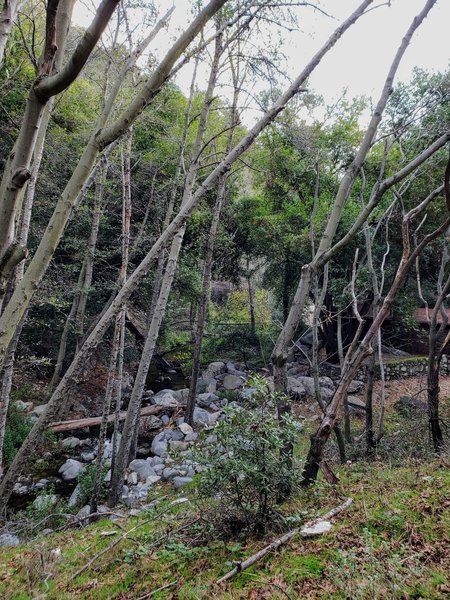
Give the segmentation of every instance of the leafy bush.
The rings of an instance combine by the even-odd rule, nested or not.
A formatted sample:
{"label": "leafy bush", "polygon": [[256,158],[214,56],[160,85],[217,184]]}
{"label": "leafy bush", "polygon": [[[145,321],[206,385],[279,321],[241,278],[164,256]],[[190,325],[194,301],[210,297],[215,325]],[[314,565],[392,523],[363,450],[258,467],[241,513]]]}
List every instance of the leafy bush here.
{"label": "leafy bush", "polygon": [[[85,471],[78,476],[78,483],[80,490],[79,498],[77,504],[79,505],[83,505],[89,502],[93,493],[96,469],[96,461],[87,467]],[[107,465],[103,465],[101,479],[99,499],[103,499],[107,496],[108,486],[104,479],[108,471]]]}
{"label": "leafy bush", "polygon": [[297,479],[295,465],[288,465],[280,457],[281,451],[286,442],[294,443],[299,430],[299,424],[289,417],[284,417],[280,424],[276,416],[276,403],[281,399],[279,395],[270,393],[263,378],[256,376],[249,383],[257,391],[247,405],[226,413],[226,417],[215,426],[214,432],[218,442],[197,451],[194,458],[206,467],[199,481],[199,493],[201,498],[213,499],[214,506],[211,517],[216,530],[228,536],[237,532],[260,533],[264,532],[269,524],[282,518],[275,509],[280,488],[293,487]]}
{"label": "leafy bush", "polygon": [[30,431],[33,425],[23,411],[16,407],[13,401],[10,405],[8,410],[7,423],[5,430],[3,449],[3,455],[5,463],[10,463]]}

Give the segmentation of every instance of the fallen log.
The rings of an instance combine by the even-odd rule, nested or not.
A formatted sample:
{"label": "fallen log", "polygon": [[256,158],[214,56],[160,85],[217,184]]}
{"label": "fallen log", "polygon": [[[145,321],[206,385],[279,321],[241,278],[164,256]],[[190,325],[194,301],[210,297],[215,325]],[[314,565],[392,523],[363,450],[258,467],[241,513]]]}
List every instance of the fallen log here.
{"label": "fallen log", "polygon": [[[304,525],[302,528],[296,528],[288,532],[261,550],[244,561],[235,563],[234,568],[221,578],[216,581],[216,584],[220,584],[232,578],[237,574],[243,571],[251,566],[268,554],[274,551],[281,546],[297,535],[304,537],[312,537],[328,531],[332,526],[327,521],[347,508],[352,504],[352,499],[348,498],[345,502],[331,510],[321,517]],[[317,526],[323,523],[328,523],[330,526],[322,530]]]}
{"label": "fallen log", "polygon": [[[50,424],[50,429],[55,433],[70,431],[87,427],[100,426],[102,419],[101,415],[97,417],[93,417],[54,422]],[[143,408],[140,413],[140,417],[155,415],[166,412],[172,412],[179,407],[173,408],[155,405],[153,406],[148,406]],[[125,420],[127,412],[122,410],[119,414],[119,421]],[[113,423],[115,418],[114,414],[108,415],[108,423]]]}

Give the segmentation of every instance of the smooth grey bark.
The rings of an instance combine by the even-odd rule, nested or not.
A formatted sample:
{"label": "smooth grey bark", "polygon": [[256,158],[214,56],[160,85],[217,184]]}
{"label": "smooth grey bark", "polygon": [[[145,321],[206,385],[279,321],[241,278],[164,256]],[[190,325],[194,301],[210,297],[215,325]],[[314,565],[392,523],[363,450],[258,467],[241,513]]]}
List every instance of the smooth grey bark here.
{"label": "smooth grey bark", "polygon": [[5,58],[7,41],[14,23],[18,7],[18,0],[3,0],[2,4],[3,4],[0,14],[0,69],[2,66]]}
{"label": "smooth grey bark", "polygon": [[[7,504],[15,481],[27,464],[34,449],[51,421],[58,406],[64,400],[73,380],[102,338],[111,321],[138,286],[147,273],[153,260],[174,235],[184,224],[207,192],[216,184],[220,177],[230,169],[232,165],[251,145],[265,127],[272,122],[284,108],[291,98],[295,96],[322,59],[351,25],[361,16],[371,1],[365,0],[351,16],[339,26],[325,44],[313,57],[297,78],[241,140],[200,185],[190,200],[179,212],[158,239],[124,285],[89,335],[47,404],[47,409],[38,420],[24,442],[0,485],[0,509]],[[0,353],[2,349],[3,340],[8,340],[9,332],[0,336]],[[0,333],[4,325],[0,318]],[[47,251],[43,249],[42,254],[46,255]]]}

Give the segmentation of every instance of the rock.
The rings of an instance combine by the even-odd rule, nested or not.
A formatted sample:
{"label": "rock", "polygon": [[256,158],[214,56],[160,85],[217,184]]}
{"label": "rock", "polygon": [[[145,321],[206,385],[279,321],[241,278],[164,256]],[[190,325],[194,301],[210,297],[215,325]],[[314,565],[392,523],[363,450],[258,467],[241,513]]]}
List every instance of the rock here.
{"label": "rock", "polygon": [[80,446],[80,439],[72,436],[73,437],[69,437],[62,440],[61,444],[64,449],[74,449]]}
{"label": "rock", "polygon": [[25,402],[21,400],[16,400],[14,403],[15,408],[24,412],[26,412],[30,410],[33,406],[33,403],[31,402]]}
{"label": "rock", "polygon": [[207,368],[203,374],[207,377],[214,377],[224,372],[225,370],[225,363],[221,361],[217,361],[209,364]]}
{"label": "rock", "polygon": [[362,415],[366,414],[365,413],[365,402],[361,400],[357,397],[356,396],[348,395],[347,398],[347,402],[349,407],[349,411],[352,413]]}
{"label": "rock", "polygon": [[168,415],[163,415],[161,416],[161,420],[163,424],[163,425],[167,425],[170,421],[170,419]]}
{"label": "rock", "polygon": [[51,494],[37,496],[33,502],[33,506],[38,510],[49,509],[54,506],[55,506],[59,499],[57,495],[53,494]]}
{"label": "rock", "polygon": [[174,478],[180,475],[180,471],[179,470],[174,468],[167,467],[163,470],[162,474],[162,478],[165,480],[169,480]]}
{"label": "rock", "polygon": [[153,454],[158,456],[163,457],[167,456],[168,450],[168,444],[164,436],[164,433],[157,435],[153,440],[151,446],[151,450]]}
{"label": "rock", "polygon": [[172,440],[170,441],[169,442],[169,447],[173,450],[186,451],[189,447],[189,443],[185,441],[180,441]]}
{"label": "rock", "polygon": [[148,477],[145,482],[147,485],[151,485],[161,480],[161,476],[157,475],[153,475]]}
{"label": "rock", "polygon": [[217,395],[213,393],[206,392],[201,394],[197,395],[196,404],[199,406],[203,408],[209,408],[211,404],[212,404],[221,400],[220,399]]}
{"label": "rock", "polygon": [[84,463],[85,462],[91,462],[95,459],[95,455],[96,456],[94,452],[82,452],[80,456]]}
{"label": "rock", "polygon": [[151,465],[144,459],[134,459],[129,465],[129,469],[134,472],[135,472],[137,476],[140,481],[145,481],[147,477],[156,475],[156,474]]}
{"label": "rock", "polygon": [[85,505],[80,509],[76,515],[77,519],[81,521],[84,524],[85,521],[88,522],[87,516],[88,518],[90,514],[90,505]]}
{"label": "rock", "polygon": [[111,481],[112,473],[112,472],[110,468],[105,475],[103,479],[103,480],[105,483],[109,483]]}
{"label": "rock", "polygon": [[350,384],[348,391],[349,394],[354,394],[360,392],[364,385],[364,382],[357,380],[353,380]]}
{"label": "rock", "polygon": [[44,478],[40,480],[34,485],[34,489],[37,490],[43,489],[49,485],[51,483],[49,479],[46,479]]}
{"label": "rock", "polygon": [[305,537],[310,537],[317,536],[329,532],[332,528],[332,524],[328,521],[320,520],[316,522],[305,526],[301,529],[300,534]]}
{"label": "rock", "polygon": [[201,425],[209,425],[210,421],[209,420],[209,413],[205,410],[199,407],[195,407],[193,415],[193,420],[194,424]]}
{"label": "rock", "polygon": [[139,424],[139,435],[144,436],[148,435],[150,431],[159,430],[163,425],[162,419],[154,415],[149,415],[151,416],[141,417]]}
{"label": "rock", "polygon": [[293,377],[288,377],[288,390],[293,399],[297,401],[301,401],[305,400],[307,393],[305,388],[303,384]]}
{"label": "rock", "polygon": [[68,459],[60,468],[58,472],[61,476],[64,481],[68,481],[76,479],[80,474],[84,472],[85,468],[79,461],[72,459]]}
{"label": "rock", "polygon": [[18,536],[14,534],[8,533],[4,533],[0,535],[0,547],[14,547],[19,545],[20,544],[20,540]]}
{"label": "rock", "polygon": [[177,430],[168,430],[164,433],[166,434],[166,439],[168,440],[179,441],[183,441],[184,437],[184,435],[181,431]]}
{"label": "rock", "polygon": [[193,432],[193,428],[189,425],[186,423],[181,423],[179,427],[180,431],[185,435],[192,434]]}
{"label": "rock", "polygon": [[43,404],[34,407],[30,414],[36,416],[36,417],[40,417],[46,410],[47,408],[47,404]]}
{"label": "rock", "polygon": [[[334,389],[335,389],[333,381],[328,377],[320,377],[319,380],[321,395],[323,400],[328,403],[331,399],[334,393]],[[306,396],[311,398],[315,398],[315,394],[314,379],[311,377],[302,376],[294,379],[305,388]]]}
{"label": "rock", "polygon": [[192,442],[197,440],[198,438],[198,433],[194,432],[193,433],[187,434],[185,437],[185,441],[188,442]]}
{"label": "rock", "polygon": [[173,479],[173,484],[175,489],[177,490],[186,485],[192,482],[192,477],[184,477],[178,476]]}
{"label": "rock", "polygon": [[127,483],[130,485],[137,485],[138,481],[138,474],[134,471],[133,471],[129,473],[127,477]]}
{"label": "rock", "polygon": [[227,375],[226,375],[223,381],[223,387],[227,390],[235,390],[241,387],[244,383],[243,379],[240,376],[229,374]]}
{"label": "rock", "polygon": [[154,456],[146,459],[149,464],[153,467],[158,466],[156,465],[164,464],[164,459],[159,456]]}
{"label": "rock", "polygon": [[408,415],[413,412],[418,413],[427,412],[427,404],[416,398],[407,396],[402,396],[394,405],[395,409],[399,412]]}
{"label": "rock", "polygon": [[197,383],[196,388],[197,393],[202,393],[209,392],[214,393],[217,388],[217,383],[215,378],[209,377],[203,377],[198,379]]}
{"label": "rock", "polygon": [[180,404],[184,406],[186,405],[189,395],[189,388],[186,388],[175,391],[176,397],[177,397]]}
{"label": "rock", "polygon": [[68,507],[72,507],[78,504],[81,496],[81,489],[79,483],[74,489],[68,501]]}
{"label": "rock", "polygon": [[169,389],[165,389],[155,394],[151,401],[152,404],[165,407],[172,408],[176,408],[180,403],[174,391]]}

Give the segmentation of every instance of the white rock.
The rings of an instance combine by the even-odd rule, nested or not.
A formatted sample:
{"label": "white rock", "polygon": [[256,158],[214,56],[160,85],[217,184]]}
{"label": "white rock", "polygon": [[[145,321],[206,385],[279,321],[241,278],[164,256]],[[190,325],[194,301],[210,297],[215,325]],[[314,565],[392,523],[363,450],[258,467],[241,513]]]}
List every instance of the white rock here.
{"label": "white rock", "polygon": [[5,533],[0,535],[0,547],[9,547],[18,546],[20,543],[19,537],[17,535],[9,533]]}
{"label": "white rock", "polygon": [[193,433],[193,429],[189,424],[185,423],[181,423],[181,424],[179,427],[180,431],[185,435],[191,434]]}
{"label": "white rock", "polygon": [[310,537],[317,536],[329,532],[332,528],[332,524],[328,521],[320,520],[310,524],[306,524],[301,530],[301,535],[305,537]]}
{"label": "white rock", "polygon": [[63,480],[68,481],[75,479],[82,473],[84,472],[85,468],[80,462],[74,459],[68,459],[60,468],[58,472],[61,476]]}

